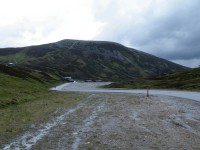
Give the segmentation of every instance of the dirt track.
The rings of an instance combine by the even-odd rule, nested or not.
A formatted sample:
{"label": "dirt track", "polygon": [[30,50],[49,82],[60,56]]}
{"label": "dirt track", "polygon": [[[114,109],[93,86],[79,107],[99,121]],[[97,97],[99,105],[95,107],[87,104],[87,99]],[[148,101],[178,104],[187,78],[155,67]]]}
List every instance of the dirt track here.
{"label": "dirt track", "polygon": [[196,101],[192,101],[180,98],[165,96],[152,96],[148,98],[141,94],[103,93],[91,93],[83,102],[71,108],[68,108],[57,113],[54,119],[45,125],[50,127],[45,130],[40,129],[34,129],[33,131],[29,131],[30,134],[23,140],[18,139],[14,143],[10,145],[10,148],[15,147],[27,149],[53,149],[58,150],[67,149],[71,150],[82,149],[131,149],[142,149],[140,150],[149,149],[170,149],[174,150],[181,149],[200,149],[200,103]]}

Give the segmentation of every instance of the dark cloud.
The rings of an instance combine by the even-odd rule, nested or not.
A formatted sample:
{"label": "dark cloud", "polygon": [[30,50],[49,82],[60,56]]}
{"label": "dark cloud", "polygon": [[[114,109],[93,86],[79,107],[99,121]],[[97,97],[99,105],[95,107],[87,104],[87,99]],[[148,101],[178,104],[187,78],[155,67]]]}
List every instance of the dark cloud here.
{"label": "dark cloud", "polygon": [[129,20],[123,18],[115,19],[110,18],[111,20],[108,25],[104,32],[100,36],[109,40],[114,40],[118,42],[125,43],[130,43],[128,45],[136,48],[170,60],[179,60],[200,59],[200,18],[199,20],[200,11],[199,7],[200,5],[200,1],[196,0],[187,0],[183,1],[179,0],[169,0],[168,7],[163,13],[159,14],[159,10],[156,14],[154,10],[148,10],[140,16],[139,21],[138,22],[138,18],[134,18],[134,13],[133,18],[129,18]]}
{"label": "dark cloud", "polygon": [[198,19],[198,14],[200,14],[200,9],[197,8],[198,5],[199,7],[200,1],[193,4],[196,4],[194,5],[189,5],[191,6],[180,4],[178,8],[174,7],[172,11],[167,17],[161,18],[152,22],[151,22],[150,26],[152,27],[148,28],[147,26],[146,30],[150,30],[147,32],[149,33],[148,37],[143,40],[139,41],[142,42],[139,44],[145,45],[144,47],[145,49],[149,48],[150,50],[155,51],[155,54],[162,56],[166,58],[174,60],[175,59],[189,59],[200,58],[200,41],[199,43],[200,35],[200,19]]}

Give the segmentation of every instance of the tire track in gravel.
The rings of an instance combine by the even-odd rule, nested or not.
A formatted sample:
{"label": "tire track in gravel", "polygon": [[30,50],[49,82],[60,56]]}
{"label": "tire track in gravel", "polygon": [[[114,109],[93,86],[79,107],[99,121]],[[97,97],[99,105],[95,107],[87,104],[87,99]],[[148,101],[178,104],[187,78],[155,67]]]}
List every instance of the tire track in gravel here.
{"label": "tire track in gravel", "polygon": [[79,147],[80,142],[81,144],[82,137],[84,133],[90,131],[91,125],[95,122],[93,121],[97,118],[99,111],[100,113],[103,109],[105,105],[105,103],[104,105],[103,103],[99,105],[95,108],[94,109],[89,117],[87,117],[84,121],[83,119],[83,124],[73,133],[74,137],[74,141],[72,145],[72,150],[77,150]]}
{"label": "tire track in gravel", "polygon": [[94,94],[91,94],[84,102],[79,104],[72,108],[68,109],[61,115],[54,118],[45,124],[39,126],[41,127],[35,131],[28,131],[26,132],[22,135],[9,144],[5,145],[6,146],[2,149],[4,150],[8,150],[13,149],[17,150],[20,149],[24,149],[28,150],[32,148],[32,146],[36,144],[39,140],[43,139],[46,135],[48,135],[51,129],[59,125],[62,125],[66,123],[66,118],[71,114],[75,112],[80,109],[86,105],[87,101],[89,101],[94,98]]}

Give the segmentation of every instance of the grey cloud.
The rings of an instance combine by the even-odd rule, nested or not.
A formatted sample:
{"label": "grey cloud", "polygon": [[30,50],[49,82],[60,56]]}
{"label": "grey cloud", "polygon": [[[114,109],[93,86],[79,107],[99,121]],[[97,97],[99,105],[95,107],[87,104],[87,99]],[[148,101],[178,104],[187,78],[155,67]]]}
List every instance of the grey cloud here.
{"label": "grey cloud", "polygon": [[102,38],[119,42],[123,42],[125,39],[131,43],[131,46],[136,48],[170,60],[189,59],[200,59],[200,18],[199,20],[200,11],[199,7],[200,5],[200,1],[196,0],[190,1],[192,0],[186,0],[184,1],[178,0],[174,1],[170,1],[170,5],[168,11],[163,15],[154,15],[150,13],[146,13],[141,17],[144,17],[145,23],[141,23],[137,24],[134,17],[129,20],[123,20],[123,18],[119,18],[119,20],[113,20],[107,25],[109,25],[105,30],[105,32],[100,35]]}
{"label": "grey cloud", "polygon": [[147,46],[146,47],[150,46],[150,49],[154,49],[154,47],[158,49],[154,51],[155,52],[169,59],[183,59],[200,58],[200,41],[199,43],[200,35],[200,20],[196,17],[198,17],[197,14],[200,14],[200,10],[197,8],[193,7],[189,7],[187,11],[183,8],[175,9],[177,10],[172,10],[173,12],[168,17],[159,19],[151,23],[151,25],[156,24],[157,24],[156,28],[150,29],[150,34],[147,39],[142,43]]}

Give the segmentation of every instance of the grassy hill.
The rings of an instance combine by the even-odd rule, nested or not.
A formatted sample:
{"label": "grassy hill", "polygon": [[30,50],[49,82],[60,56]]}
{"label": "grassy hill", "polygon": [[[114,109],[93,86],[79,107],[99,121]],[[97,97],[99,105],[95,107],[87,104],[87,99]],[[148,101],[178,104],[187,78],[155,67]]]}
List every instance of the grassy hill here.
{"label": "grassy hill", "polygon": [[35,71],[30,69],[18,67],[9,67],[4,65],[0,65],[0,107],[4,107],[15,104],[18,104],[36,99],[42,95],[42,93],[46,92],[48,89],[50,87],[57,83],[58,85],[59,81],[59,77],[55,75],[54,76],[40,71]]}
{"label": "grassy hill", "polygon": [[[55,74],[54,75],[47,73],[30,69],[14,66],[15,67],[10,67],[0,64],[0,117],[1,115],[0,124],[0,149],[10,142],[20,134],[32,129],[31,125],[44,123],[54,116],[59,114],[59,110],[65,109],[70,106],[79,102],[84,99],[87,95],[76,93],[67,93],[61,92],[49,91],[49,88],[58,84],[61,83],[60,77]],[[57,114],[54,112],[58,112]]]}
{"label": "grassy hill", "polygon": [[181,70],[185,70],[189,68],[187,68],[168,61],[143,52],[130,48],[124,46],[120,44],[112,42],[94,41],[65,40],[57,42],[48,44],[41,45],[17,48],[6,48],[0,49],[0,64],[16,63],[18,66],[27,67],[51,73],[52,72],[56,73],[62,76],[70,76],[76,79],[83,79],[81,80],[89,79],[96,80],[98,79],[108,81],[117,81],[128,80],[132,79],[136,77],[144,77],[162,74],[164,73],[175,72]]}
{"label": "grassy hill", "polygon": [[159,77],[149,78],[135,79],[130,81],[124,82],[113,83],[107,87],[114,88],[125,88],[144,89],[172,89],[191,90],[195,90],[200,91],[200,68],[196,68],[198,69],[193,69],[188,71],[184,71],[176,73],[164,75]]}

